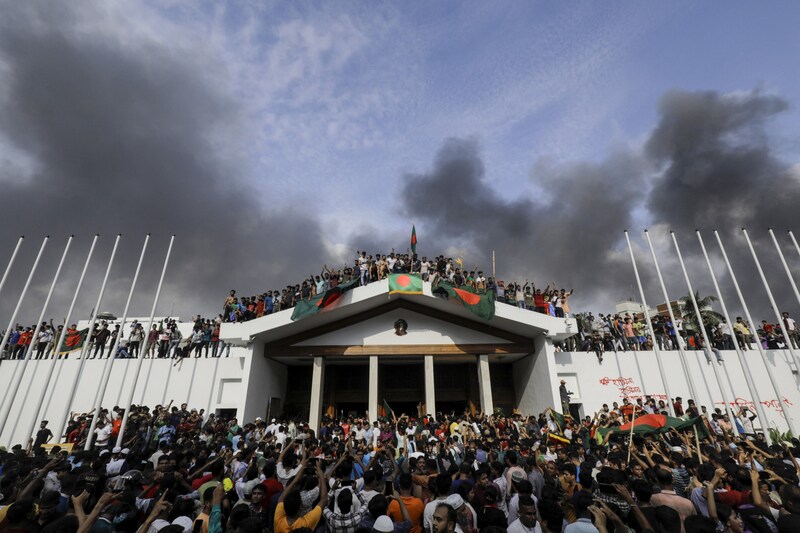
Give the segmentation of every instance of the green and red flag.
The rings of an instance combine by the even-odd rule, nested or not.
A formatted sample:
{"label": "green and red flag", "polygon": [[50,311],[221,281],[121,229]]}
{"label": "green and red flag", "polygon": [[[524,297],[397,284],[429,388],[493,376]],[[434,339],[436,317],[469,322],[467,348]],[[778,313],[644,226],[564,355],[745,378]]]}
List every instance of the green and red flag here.
{"label": "green and red flag", "polygon": [[659,414],[646,414],[641,416],[637,416],[634,421],[625,424],[621,426],[608,428],[600,428],[598,431],[604,439],[607,433],[612,430],[616,433],[630,433],[632,429],[634,434],[667,433],[672,429],[680,431],[698,429],[698,435],[703,438],[709,435],[701,417],[686,420]]}
{"label": "green and red flag", "polygon": [[88,336],[89,330],[90,329],[86,328],[80,331],[71,329],[67,330],[66,336],[62,345],[60,352],[61,354],[68,353],[79,350],[81,349]]}
{"label": "green and red flag", "polygon": [[382,402],[384,411],[385,412],[384,416],[391,416],[394,420],[396,417],[394,412],[391,408],[385,398],[384,398]]}
{"label": "green and red flag", "polygon": [[436,296],[451,298],[460,303],[469,310],[485,320],[489,321],[494,317],[495,309],[495,292],[491,291],[485,294],[479,294],[470,286],[456,287],[448,282],[444,281],[440,281],[432,292]]}
{"label": "green and red flag", "polygon": [[388,280],[390,294],[400,293],[409,294],[423,294],[423,283],[421,278],[415,274],[390,274]]}
{"label": "green and red flag", "polygon": [[315,315],[322,311],[328,310],[335,305],[344,293],[352,289],[359,283],[359,279],[356,278],[348,282],[337,286],[326,291],[325,293],[316,295],[308,300],[302,300],[295,305],[291,319],[293,321]]}
{"label": "green and red flag", "polygon": [[411,235],[410,246],[412,254],[416,254],[417,236],[416,237],[415,225],[412,224],[412,231]]}

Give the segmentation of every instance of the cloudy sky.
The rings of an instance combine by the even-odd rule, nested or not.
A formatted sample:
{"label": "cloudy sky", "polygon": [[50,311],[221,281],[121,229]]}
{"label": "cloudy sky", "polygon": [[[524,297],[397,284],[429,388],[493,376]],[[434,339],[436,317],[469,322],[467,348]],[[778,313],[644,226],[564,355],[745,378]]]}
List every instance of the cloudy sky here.
{"label": "cloudy sky", "polygon": [[797,51],[800,7],[788,3],[768,9],[751,3],[642,2],[347,2],[61,2],[0,0],[0,182],[4,207],[0,232],[0,269],[21,233],[27,238],[0,300],[0,328],[6,325],[44,234],[52,235],[18,319],[28,325],[36,319],[68,234],[76,237],[47,317],[63,318],[93,234],[102,235],[77,312],[85,316],[92,307],[115,234],[123,234],[104,308],[120,315],[145,234],[153,235],[130,315],[147,314],[170,234],[178,235],[158,314],[215,314],[230,287],[246,294],[281,288],[327,265],[348,263],[357,248],[374,252],[407,247],[411,224],[416,224],[421,254],[448,253],[490,271],[491,250],[497,251],[498,278],[575,287],[575,310],[606,311],[636,291],[622,231],[630,229],[651,304],[660,299],[641,229],[651,228],[674,297],[687,293],[668,242],[668,230],[677,231],[696,286],[705,294],[712,289],[692,230],[720,229],[758,317],[770,312],[738,228],[750,228],[782,307],[800,313],[765,230],[774,226],[796,274],[800,260],[786,238],[786,229],[797,229],[800,189]]}

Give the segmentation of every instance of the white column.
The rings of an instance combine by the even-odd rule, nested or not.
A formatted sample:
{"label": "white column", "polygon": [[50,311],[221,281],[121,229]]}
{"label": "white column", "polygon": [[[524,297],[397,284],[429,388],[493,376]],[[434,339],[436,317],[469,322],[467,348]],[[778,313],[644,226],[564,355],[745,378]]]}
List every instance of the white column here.
{"label": "white column", "polygon": [[434,361],[433,355],[424,355],[425,391],[425,401],[426,413],[422,414],[431,414],[435,416],[436,412],[435,395]]}
{"label": "white column", "polygon": [[377,355],[369,356],[369,376],[368,409],[369,419],[370,423],[374,422],[378,420],[378,415],[379,401],[378,397],[379,369],[379,359]]}
{"label": "white column", "polygon": [[493,403],[488,355],[478,355],[478,373],[479,389],[481,405],[481,410],[486,414],[492,414],[494,410]]}
{"label": "white column", "polygon": [[324,387],[324,379],[325,361],[323,357],[314,356],[312,366],[312,382],[310,398],[309,427],[315,431],[315,433],[319,431],[320,424],[322,416]]}

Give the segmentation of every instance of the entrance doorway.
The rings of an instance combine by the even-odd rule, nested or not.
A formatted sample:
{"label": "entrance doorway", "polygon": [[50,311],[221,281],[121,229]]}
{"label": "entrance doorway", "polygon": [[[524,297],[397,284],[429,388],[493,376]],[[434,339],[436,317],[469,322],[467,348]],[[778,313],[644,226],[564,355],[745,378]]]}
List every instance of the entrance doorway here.
{"label": "entrance doorway", "polygon": [[349,362],[341,364],[331,363],[326,364],[323,403],[323,414],[331,418],[354,417],[361,417],[366,416],[368,405],[369,368],[366,362]]}
{"label": "entrance doorway", "polygon": [[[384,399],[399,418],[403,414],[414,417],[418,417],[418,406],[420,402],[424,403],[425,394],[424,387],[424,370],[423,363],[420,357],[419,362],[411,363],[386,363],[382,359],[379,368],[379,403],[382,407]],[[387,411],[386,416],[391,416]]]}

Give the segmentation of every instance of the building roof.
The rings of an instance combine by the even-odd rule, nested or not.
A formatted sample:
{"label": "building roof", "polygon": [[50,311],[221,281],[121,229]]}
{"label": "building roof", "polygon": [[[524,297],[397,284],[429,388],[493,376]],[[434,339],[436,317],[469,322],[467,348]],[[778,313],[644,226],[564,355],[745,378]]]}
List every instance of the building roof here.
{"label": "building roof", "polygon": [[245,322],[237,323],[223,323],[219,337],[226,342],[239,346],[255,341],[266,343],[293,344],[312,334],[322,334],[343,325],[365,320],[383,313],[402,308],[435,317],[441,320],[453,321],[502,338],[521,338],[531,340],[543,335],[559,341],[578,333],[577,324],[574,319],[557,318],[527,310],[503,303],[496,303],[495,317],[490,321],[483,320],[458,303],[433,296],[430,282],[423,283],[423,294],[389,294],[388,280],[382,280],[347,292],[330,308],[316,315],[295,321],[291,320],[292,308]]}

